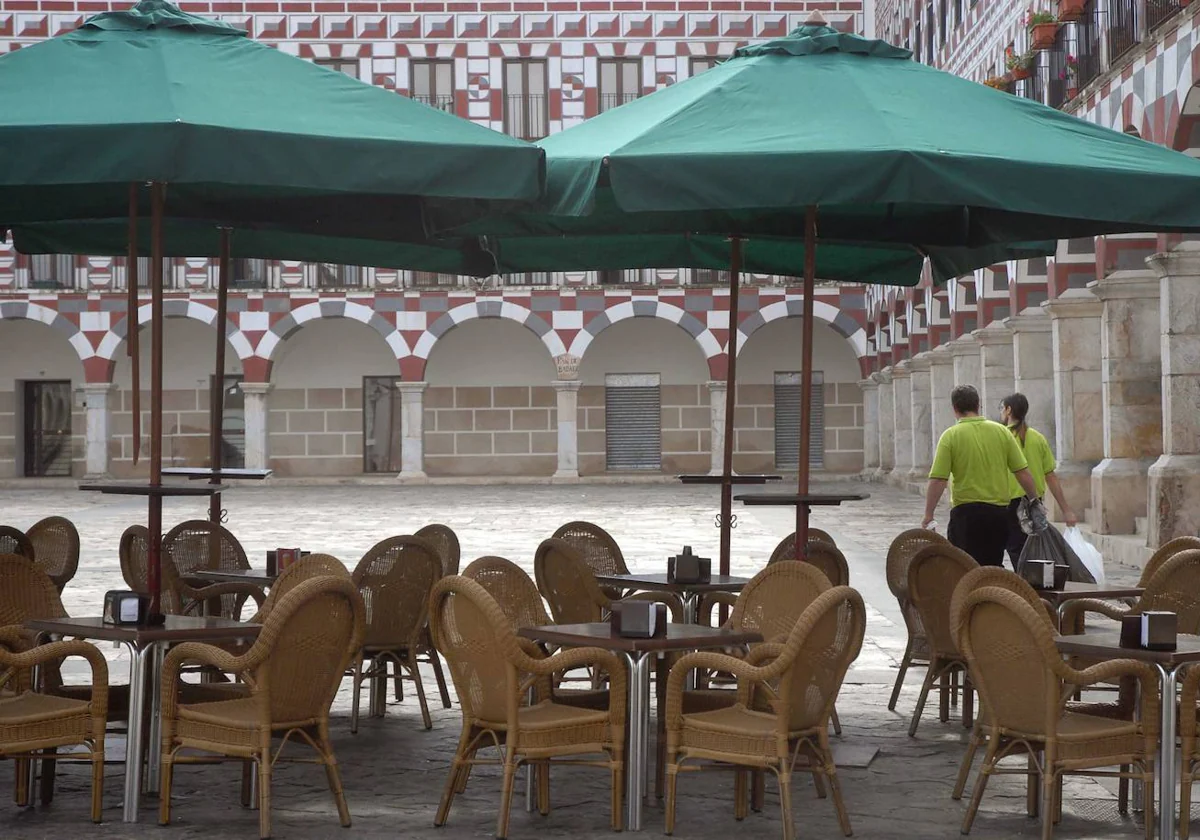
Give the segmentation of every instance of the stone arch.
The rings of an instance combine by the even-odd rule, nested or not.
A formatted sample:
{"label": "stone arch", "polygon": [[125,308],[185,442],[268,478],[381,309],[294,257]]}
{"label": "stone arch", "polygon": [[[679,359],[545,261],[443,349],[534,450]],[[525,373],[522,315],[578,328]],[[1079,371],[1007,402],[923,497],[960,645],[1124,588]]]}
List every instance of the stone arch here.
{"label": "stone arch", "polygon": [[411,354],[408,343],[394,324],[371,307],[348,300],[329,299],[307,303],[295,308],[274,323],[259,341],[255,354],[265,360],[268,374],[281,344],[305,324],[315,320],[343,318],[364,324],[379,334],[389,347],[397,361]]}
{"label": "stone arch", "polygon": [[1189,78],[1187,90],[1182,94],[1179,106],[1179,114],[1174,129],[1169,137],[1164,138],[1174,150],[1186,153],[1193,151],[1191,156],[1200,157],[1200,84],[1193,84]]}
{"label": "stone arch", "polygon": [[492,318],[512,321],[530,330],[544,345],[552,358],[565,354],[567,350],[562,339],[545,318],[526,307],[501,298],[481,298],[452,308],[436,319],[419,337],[410,354],[420,360],[420,369],[423,375],[424,366],[435,344],[441,337],[460,324],[471,320]]}
{"label": "stone arch", "polygon": [[64,335],[86,369],[88,360],[97,354],[91,343],[79,325],[66,317],[56,310],[38,303],[18,300],[0,302],[0,319],[27,320],[44,324]]}
{"label": "stone arch", "polygon": [[699,318],[677,306],[655,299],[637,299],[612,305],[585,324],[572,340],[569,352],[572,356],[582,358],[587,348],[599,334],[614,324],[632,318],[654,318],[674,324],[684,330],[693,340],[709,362],[724,351],[716,336]]}
{"label": "stone arch", "polygon": [[[177,298],[173,298],[163,301],[164,318],[184,318],[197,321],[212,327],[217,319],[217,310],[199,301]],[[114,324],[102,339],[96,354],[110,363],[114,361],[117,349],[128,336],[128,318],[126,317]],[[231,320],[226,323],[226,339],[243,363],[254,356],[254,350],[247,336]],[[139,327],[151,321],[151,304],[140,305],[137,311],[137,320]]]}
{"label": "stone arch", "polygon": [[1113,116],[1110,126],[1115,131],[1124,132],[1128,126],[1139,127],[1139,136],[1143,139],[1153,141],[1148,132],[1148,124],[1145,105],[1140,95],[1136,93],[1129,93],[1120,101],[1120,105]]}
{"label": "stone arch", "polygon": [[[825,323],[850,343],[857,358],[861,359],[865,356],[867,347],[866,329],[851,316],[829,303],[819,300],[814,300],[814,317]],[[767,305],[743,320],[739,328],[738,353],[740,357],[748,339],[759,329],[772,321],[793,317],[801,317],[803,313],[803,301],[798,298],[775,302]]]}

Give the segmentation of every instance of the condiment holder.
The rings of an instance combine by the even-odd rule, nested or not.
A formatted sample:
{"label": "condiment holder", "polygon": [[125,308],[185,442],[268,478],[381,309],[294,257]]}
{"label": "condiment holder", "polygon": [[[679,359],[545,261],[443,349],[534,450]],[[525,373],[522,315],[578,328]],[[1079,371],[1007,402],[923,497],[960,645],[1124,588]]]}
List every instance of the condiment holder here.
{"label": "condiment holder", "polygon": [[105,593],[102,615],[103,623],[118,625],[139,625],[147,623],[147,618],[150,601],[150,597],[132,591],[118,590],[112,590]]}
{"label": "condiment holder", "polygon": [[667,573],[669,581],[675,583],[708,583],[711,579],[711,559],[703,558],[693,554],[690,546],[684,546],[682,553],[667,559]]}
{"label": "condiment holder", "polygon": [[1123,647],[1140,648],[1151,650],[1172,651],[1177,648],[1178,624],[1178,617],[1176,613],[1167,611],[1146,611],[1136,615],[1123,617],[1119,644]]}
{"label": "condiment holder", "polygon": [[610,626],[616,635],[629,638],[649,638],[666,636],[668,620],[666,604],[645,601],[627,601],[613,603],[610,614]]}

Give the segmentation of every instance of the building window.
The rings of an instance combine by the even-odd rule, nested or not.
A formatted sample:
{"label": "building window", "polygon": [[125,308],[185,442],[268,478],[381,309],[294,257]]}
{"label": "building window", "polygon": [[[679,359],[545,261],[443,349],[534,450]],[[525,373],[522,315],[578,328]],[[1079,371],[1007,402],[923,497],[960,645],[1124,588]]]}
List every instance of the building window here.
{"label": "building window", "polygon": [[641,87],[641,59],[609,59],[599,61],[599,111],[604,112],[632,100],[640,95]]}
{"label": "building window", "polygon": [[[143,255],[137,259],[137,287],[147,289],[151,288],[151,272],[152,258]],[[173,288],[173,259],[165,256],[162,261],[163,289]]]}
{"label": "building window", "polygon": [[948,7],[947,0],[939,0],[939,45],[944,46],[947,41],[947,34],[949,25],[948,14]]}
{"label": "building window", "polygon": [[[775,373],[774,384],[775,451],[776,469],[795,470],[799,465],[799,448],[801,401],[801,374],[796,372]],[[809,467],[819,469],[824,466],[824,405],[823,372],[814,371],[811,388],[811,413],[809,443]]]}
{"label": "building window", "polygon": [[453,113],[455,109],[453,61],[447,60],[413,60],[411,66],[411,88],[412,98],[437,109]]}
{"label": "building window", "polygon": [[74,286],[75,257],[71,255],[62,255],[47,254],[29,256],[29,287],[35,289],[59,289],[70,288]]}
{"label": "building window", "polygon": [[[221,439],[221,466],[229,468],[245,468],[245,413],[244,394],[240,386],[244,378],[242,374],[226,374],[223,378],[223,405]],[[209,376],[210,384],[215,377]]]}
{"label": "building window", "polygon": [[551,284],[551,276],[550,272],[526,272],[501,275],[502,284],[509,286],[542,286]]}
{"label": "building window", "polygon": [[691,280],[693,285],[714,285],[729,286],[729,272],[724,270],[702,269],[691,269]]}
{"label": "building window", "polygon": [[230,288],[245,289],[262,289],[267,287],[267,261],[263,259],[232,259],[231,264]]}
{"label": "building window", "polygon": [[347,288],[358,287],[362,285],[363,272],[361,267],[326,263],[317,263],[316,268],[317,288]]}
{"label": "building window", "polygon": [[316,65],[342,73],[356,79],[359,79],[359,63],[357,59],[325,58],[318,58],[313,60]]}
{"label": "building window", "polygon": [[608,374],[605,379],[606,469],[610,471],[659,471],[662,467],[660,378],[658,374]]}
{"label": "building window", "polygon": [[392,377],[368,377],[363,378],[363,468],[365,473],[398,473],[401,468],[401,402],[397,379]]}
{"label": "building window", "polygon": [[458,285],[458,280],[457,275],[452,274],[415,271],[412,274],[412,283],[413,287],[422,288],[453,287]]}
{"label": "building window", "polygon": [[628,269],[626,270],[601,270],[597,271],[597,282],[601,285],[639,285],[645,282],[642,270],[636,269]]}
{"label": "building window", "polygon": [[1085,7],[1082,17],[1075,24],[1077,44],[1077,80],[1080,87],[1086,86],[1101,73],[1101,53],[1099,13],[1096,2],[1088,2]]}
{"label": "building window", "polygon": [[546,63],[539,60],[512,60],[504,62],[504,131],[509,135],[527,140],[540,139],[548,135],[548,97]]}
{"label": "building window", "polygon": [[694,57],[690,59],[689,68],[689,76],[695,76],[715,66],[720,62],[720,58],[715,57]]}

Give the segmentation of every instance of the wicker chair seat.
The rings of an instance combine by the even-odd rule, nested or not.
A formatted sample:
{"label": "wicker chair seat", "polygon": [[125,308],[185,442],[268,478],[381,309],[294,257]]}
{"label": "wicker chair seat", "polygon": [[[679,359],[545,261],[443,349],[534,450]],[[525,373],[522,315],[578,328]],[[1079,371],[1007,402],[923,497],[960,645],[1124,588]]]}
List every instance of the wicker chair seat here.
{"label": "wicker chair seat", "polygon": [[539,754],[553,755],[563,749],[564,740],[570,743],[565,752],[576,755],[588,750],[580,745],[591,743],[595,745],[594,751],[600,754],[604,749],[604,745],[613,743],[613,733],[609,723],[610,717],[607,709],[600,711],[565,705],[550,700],[518,709],[522,750],[532,756]]}
{"label": "wicker chair seat", "polygon": [[[250,753],[260,749],[263,724],[259,699],[248,696],[240,698],[181,704],[178,708],[176,735],[194,745],[207,742],[221,746],[221,752],[232,746],[243,746]],[[271,731],[281,733],[296,729],[306,729],[317,724],[317,718],[295,721],[271,720],[270,727]]]}
{"label": "wicker chair seat", "polygon": [[[680,750],[682,757],[717,758],[722,754],[734,754],[740,756],[761,754],[766,757],[780,752],[777,725],[777,716],[768,712],[757,711],[736,703],[730,706],[705,712],[686,714],[680,734]],[[787,754],[787,746],[785,742],[782,753]]]}
{"label": "wicker chair seat", "polygon": [[90,701],[29,692],[24,692],[18,695],[0,698],[0,743],[12,752],[21,752],[28,748],[26,744],[36,741],[39,749],[49,747],[49,741],[57,740],[58,745],[71,745],[91,736],[92,714]]}
{"label": "wicker chair seat", "polygon": [[587,709],[602,710],[607,710],[610,702],[610,693],[608,689],[569,689],[560,687],[553,688],[553,698],[556,703],[564,705]]}

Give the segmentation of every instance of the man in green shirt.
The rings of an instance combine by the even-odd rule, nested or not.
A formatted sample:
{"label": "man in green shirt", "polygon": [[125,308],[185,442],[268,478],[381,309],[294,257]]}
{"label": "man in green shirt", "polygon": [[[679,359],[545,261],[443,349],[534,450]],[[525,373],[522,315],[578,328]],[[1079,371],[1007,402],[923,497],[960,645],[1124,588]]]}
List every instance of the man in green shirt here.
{"label": "man in green shirt", "polygon": [[1014,478],[1031,498],[1036,497],[1036,488],[1025,457],[1012,433],[1003,425],[979,416],[980,396],[973,386],[963,385],[952,389],[951,400],[957,423],[943,433],[939,440],[929,478],[923,527],[928,527],[947,484],[952,477],[951,508],[947,537],[951,543],[970,554],[981,565],[1001,566],[1008,538],[1008,508],[1012,496],[1009,482]]}
{"label": "man in green shirt", "polygon": [[[1077,517],[1066,500],[1060,483],[1055,473],[1056,463],[1048,442],[1044,435],[1027,425],[1026,418],[1029,408],[1029,401],[1022,393],[1015,393],[1001,400],[1001,422],[1009,428],[1024,452],[1036,489],[1038,498],[1044,498],[1048,488],[1056,501],[1068,527],[1077,525]],[[1007,546],[1010,561],[1016,570],[1027,537],[1021,527],[1017,512],[1021,499],[1025,496],[1015,479],[1010,482],[1009,531]]]}

